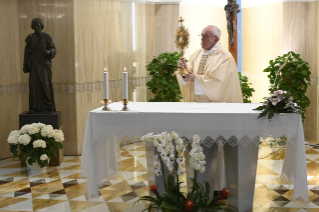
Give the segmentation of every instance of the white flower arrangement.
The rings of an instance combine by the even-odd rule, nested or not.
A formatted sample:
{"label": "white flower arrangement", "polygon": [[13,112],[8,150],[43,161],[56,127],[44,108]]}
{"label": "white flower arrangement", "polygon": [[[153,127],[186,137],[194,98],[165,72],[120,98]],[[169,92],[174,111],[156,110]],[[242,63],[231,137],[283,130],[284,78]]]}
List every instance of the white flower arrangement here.
{"label": "white flower arrangement", "polygon": [[290,93],[286,91],[281,90],[277,90],[269,96],[265,98],[264,97],[265,101],[264,100],[263,105],[256,108],[253,110],[262,111],[258,117],[259,118],[260,118],[267,115],[269,120],[273,117],[274,113],[292,112],[295,113],[302,113],[301,109],[293,100]]}
{"label": "white flower arrangement", "polygon": [[[187,146],[183,140],[177,133],[173,131],[171,133],[167,133],[166,131],[154,136],[153,133],[148,133],[142,137],[142,141],[153,142],[154,145],[159,154],[154,157],[154,163],[153,163],[155,170],[155,174],[158,176],[162,175],[165,171],[163,165],[165,164],[170,174],[175,173],[180,176],[185,174],[183,167],[185,163],[185,158],[182,156],[185,151]],[[190,164],[192,168],[202,173],[205,172],[205,155],[202,153],[203,149],[200,145],[200,136],[196,134],[192,138],[192,148],[189,153],[190,157]]]}
{"label": "white flower arrangement", "polygon": [[37,161],[40,167],[48,166],[49,159],[53,157],[57,152],[56,148],[61,149],[63,148],[62,142],[64,141],[64,135],[62,131],[54,129],[51,125],[46,125],[42,123],[34,123],[25,125],[19,130],[12,131],[9,135],[8,142],[10,146],[10,150],[13,154],[14,157],[19,156],[17,157],[27,159],[25,158],[31,157],[28,161],[29,165],[31,165]]}

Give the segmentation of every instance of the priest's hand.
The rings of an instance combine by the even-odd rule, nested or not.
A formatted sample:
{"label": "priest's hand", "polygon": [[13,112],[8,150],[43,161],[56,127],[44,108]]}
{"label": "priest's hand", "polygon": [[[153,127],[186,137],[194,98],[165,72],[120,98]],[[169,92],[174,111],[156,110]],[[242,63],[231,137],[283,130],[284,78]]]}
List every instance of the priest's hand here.
{"label": "priest's hand", "polygon": [[187,74],[185,78],[186,80],[187,81],[194,82],[194,78],[195,78],[193,73],[191,72],[188,73],[190,74]]}
{"label": "priest's hand", "polygon": [[178,67],[181,68],[187,69],[187,65],[184,59],[179,59],[178,63]]}

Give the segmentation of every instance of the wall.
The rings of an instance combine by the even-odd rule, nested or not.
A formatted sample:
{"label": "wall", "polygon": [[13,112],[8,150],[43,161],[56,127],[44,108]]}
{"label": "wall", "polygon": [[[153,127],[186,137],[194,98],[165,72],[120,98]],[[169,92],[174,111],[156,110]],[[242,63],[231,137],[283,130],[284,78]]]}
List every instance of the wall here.
{"label": "wall", "polygon": [[0,62],[0,133],[0,144],[1,148],[0,155],[0,159],[10,157],[13,155],[9,150],[9,145],[7,141],[8,136],[11,131],[18,129],[19,125],[18,115],[22,110],[24,104],[21,97],[26,95],[27,89],[27,85],[22,83],[21,77],[22,69],[22,63],[18,54],[21,50],[19,43],[19,25],[18,4],[18,0],[7,1],[9,0],[0,0],[0,21],[1,25],[0,36],[0,55],[1,53]]}
{"label": "wall", "polygon": [[[242,67],[243,74],[249,78],[249,82],[253,84],[253,88],[256,90],[253,94],[251,101],[255,103],[261,102],[263,97],[268,96],[269,80],[263,70],[269,65],[269,61],[282,54],[283,39],[283,3],[273,3],[266,5],[260,5],[248,7],[242,9],[242,35],[243,39],[242,56]],[[243,6],[246,1],[243,0]]]}
{"label": "wall", "polygon": [[[190,42],[189,46],[186,50],[185,57],[187,59],[198,49],[202,47],[200,45],[201,41],[201,37],[199,36],[204,28],[209,25],[214,25],[218,27],[221,31],[221,42],[224,48],[228,50],[228,40],[227,23],[224,8],[208,6],[198,6],[185,4],[181,4],[180,9],[180,13],[184,20],[185,20],[184,24],[189,31],[190,35]],[[225,5],[228,3],[226,1]]]}
{"label": "wall", "polygon": [[317,99],[318,91],[318,84],[317,80],[318,76],[318,24],[319,26],[318,17],[318,2],[291,2],[289,3],[284,3],[284,42],[283,49],[284,53],[291,51],[300,54],[302,59],[309,63],[312,79],[312,85],[308,87],[307,95],[311,102],[310,107],[307,108],[306,115],[306,120],[304,121],[304,125],[305,137],[310,140],[314,141],[318,141],[318,129],[318,123],[317,118],[318,114],[317,110],[318,104],[317,105],[318,97]]}

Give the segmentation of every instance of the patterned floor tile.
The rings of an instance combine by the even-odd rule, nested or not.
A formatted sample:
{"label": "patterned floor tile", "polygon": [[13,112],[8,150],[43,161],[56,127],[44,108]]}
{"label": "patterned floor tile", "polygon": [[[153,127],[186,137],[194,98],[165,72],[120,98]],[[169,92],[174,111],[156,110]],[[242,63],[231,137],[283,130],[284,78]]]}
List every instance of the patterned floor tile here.
{"label": "patterned floor tile", "polygon": [[[91,211],[98,212],[138,212],[143,210],[147,205],[146,201],[142,201],[138,204],[132,205],[138,198],[149,194],[148,181],[148,175],[146,167],[146,160],[145,147],[143,143],[137,143],[121,147],[120,175],[117,178],[110,180],[105,179],[100,191],[100,196],[97,201],[90,205],[88,201],[88,192],[85,177],[81,175],[80,157],[72,156],[64,157],[62,164],[56,167],[50,167],[46,173],[42,174],[29,173],[27,168],[20,168],[20,162],[16,159],[8,159],[0,161],[0,211],[43,211],[54,212],[58,211],[71,212],[87,212]],[[278,212],[282,211],[297,212],[305,211],[307,208],[303,203],[291,202],[293,192],[293,188],[280,175],[284,157],[284,151],[277,148],[270,148],[266,146],[260,150],[258,162],[253,209],[250,211],[257,212],[273,211]],[[319,150],[315,150],[306,146],[308,179],[309,198],[310,202],[308,206],[310,212],[319,212]]]}

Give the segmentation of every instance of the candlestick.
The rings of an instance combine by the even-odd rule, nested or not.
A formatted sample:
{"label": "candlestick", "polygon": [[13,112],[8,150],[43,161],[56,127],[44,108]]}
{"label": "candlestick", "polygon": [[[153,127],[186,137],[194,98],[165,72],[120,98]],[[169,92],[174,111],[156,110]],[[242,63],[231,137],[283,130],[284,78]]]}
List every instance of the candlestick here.
{"label": "candlestick", "polygon": [[126,70],[126,66],[124,69],[123,76],[123,99],[128,99],[128,74]]}
{"label": "candlestick", "polygon": [[109,97],[108,82],[108,75],[107,68],[105,68],[104,71],[104,99],[108,99]]}

